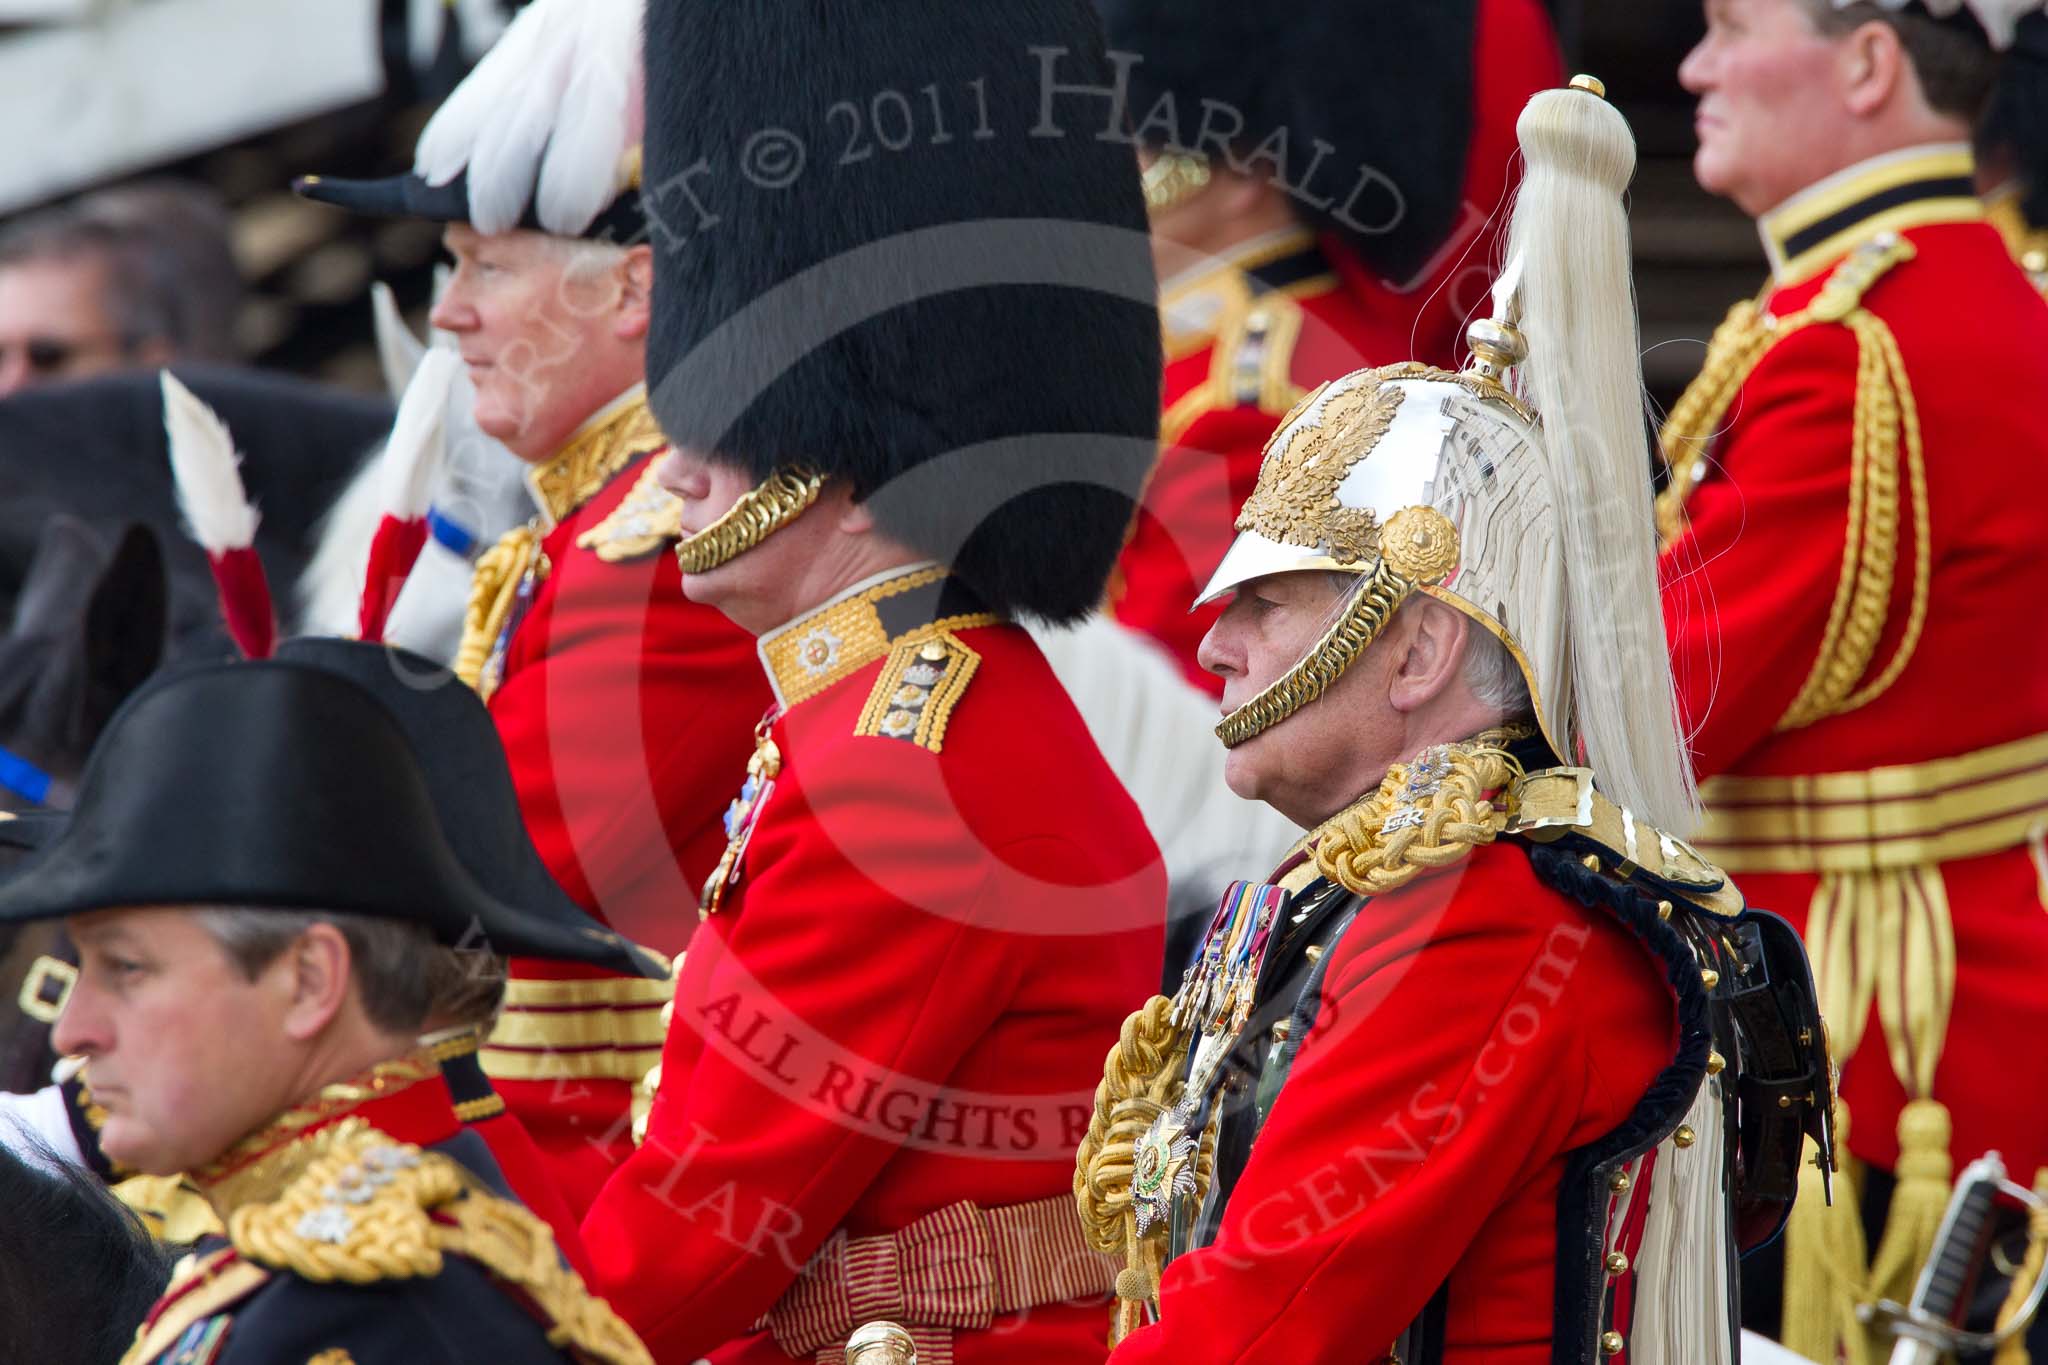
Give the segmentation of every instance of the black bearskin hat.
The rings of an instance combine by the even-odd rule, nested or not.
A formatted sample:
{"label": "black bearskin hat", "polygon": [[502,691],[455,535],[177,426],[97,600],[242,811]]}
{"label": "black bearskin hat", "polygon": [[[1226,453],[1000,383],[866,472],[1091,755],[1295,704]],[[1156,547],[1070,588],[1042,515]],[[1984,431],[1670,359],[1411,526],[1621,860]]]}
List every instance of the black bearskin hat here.
{"label": "black bearskin hat", "polygon": [[1070,621],[1098,605],[1156,446],[1162,362],[1152,266],[1134,144],[1111,124],[1114,77],[1088,0],[766,0],[743,6],[673,0],[649,7],[645,202],[655,259],[654,320],[647,357],[651,405],[670,439],[761,477],[797,465],[848,480],[887,533],[946,563],[990,609]]}
{"label": "black bearskin hat", "polygon": [[1156,149],[1204,154],[1287,187],[1296,212],[1307,225],[1334,233],[1386,279],[1407,279],[1421,269],[1450,233],[1459,213],[1475,99],[1473,70],[1478,0],[1316,0],[1284,5],[1248,5],[1239,0],[1098,0],[1114,59],[1130,65],[1129,121],[1142,142]]}

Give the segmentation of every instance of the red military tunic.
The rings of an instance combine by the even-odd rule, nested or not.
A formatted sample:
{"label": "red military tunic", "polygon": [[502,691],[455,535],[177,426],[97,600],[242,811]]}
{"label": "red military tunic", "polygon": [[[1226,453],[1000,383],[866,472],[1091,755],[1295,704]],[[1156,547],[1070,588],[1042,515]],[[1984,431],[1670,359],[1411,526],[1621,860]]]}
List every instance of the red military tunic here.
{"label": "red military tunic", "polygon": [[1157,977],[1165,883],[1152,839],[1026,632],[983,613],[941,569],[895,571],[762,638],[760,649],[781,703],[741,802],[734,803],[732,857],[718,875],[719,899],[683,963],[646,1144],[607,1185],[583,1225],[598,1285],[663,1362],[827,1360],[865,1316],[892,1317],[919,1333],[921,1357],[973,1364],[1100,1360],[1107,1268],[1083,1243],[1070,1192],[1073,1147],[1086,1126],[1105,1039]]}
{"label": "red military tunic", "polygon": [[[634,940],[674,955],[689,940],[696,892],[724,844],[717,817],[752,745],[752,730],[769,702],[748,637],[714,609],[687,601],[671,554],[676,504],[652,479],[662,437],[638,389],[587,422],[560,454],[528,476],[543,513],[534,526],[513,532],[480,561],[458,669],[480,684],[503,742],[530,836],[552,874],[582,907]],[[566,1198],[578,1215],[631,1147],[630,1115],[634,1086],[659,1057],[666,984],[610,976],[594,968],[515,959],[504,1013],[484,1054],[484,1067],[549,1158]]]}
{"label": "red military tunic", "polygon": [[517,1115],[511,1112],[480,1066],[478,1033],[472,1028],[460,1028],[421,1038],[421,1044],[438,1065],[458,1119],[484,1141],[510,1189],[534,1214],[548,1224],[564,1260],[580,1275],[587,1275],[590,1266],[581,1243],[580,1218],[572,1213],[560,1190],[552,1168]]}
{"label": "red military tunic", "polygon": [[[1666,618],[1710,818],[1699,844],[1740,879],[1752,903],[1783,913],[1806,932],[1843,1077],[1849,1149],[1876,1167],[1899,1170],[1901,1112],[1928,1096],[1948,1108],[1956,1168],[1995,1146],[2022,1182],[2048,1161],[2048,1092],[2023,1080],[2048,1072],[2048,870],[2048,633],[2037,627],[2048,552],[2031,490],[2048,478],[2039,396],[2048,390],[2048,314],[1972,196],[1969,152],[1960,146],[1916,149],[1855,167],[1791,199],[1761,222],[1774,270],[1759,311],[1739,305],[1664,434],[1674,485],[1662,500]],[[1921,1149],[1938,1158],[1944,1144],[1935,1110],[1922,1104],[1909,1113]]]}
{"label": "red military tunic", "polygon": [[1222,606],[1189,610],[1231,542],[1235,516],[1254,488],[1264,446],[1288,410],[1309,390],[1360,368],[1414,358],[1455,368],[1466,317],[1484,306],[1503,205],[1517,166],[1516,121],[1530,96],[1561,83],[1561,62],[1550,21],[1539,0],[1484,0],[1480,7],[1475,56],[1475,102],[1464,208],[1443,248],[1413,280],[1383,281],[1335,238],[1299,228],[1250,241],[1162,287],[1161,309],[1167,361],[1160,451],[1110,594],[1118,620],[1161,641],[1196,685],[1220,696],[1221,680],[1196,664],[1196,650]]}
{"label": "red military tunic", "polygon": [[1463,861],[1372,899],[1330,953],[1315,1021],[1229,1198],[1215,1242],[1175,1259],[1162,1276],[1159,1323],[1132,1334],[1111,1357],[1116,1365],[1170,1363],[1377,1361],[1443,1290],[1442,1351],[1430,1360],[1536,1365],[1553,1360],[1561,1194],[1573,1154],[1629,1121],[1678,1049],[1678,1015],[1663,967],[1611,914],[1582,906],[1538,880],[1522,847],[1503,842],[1474,848]]}

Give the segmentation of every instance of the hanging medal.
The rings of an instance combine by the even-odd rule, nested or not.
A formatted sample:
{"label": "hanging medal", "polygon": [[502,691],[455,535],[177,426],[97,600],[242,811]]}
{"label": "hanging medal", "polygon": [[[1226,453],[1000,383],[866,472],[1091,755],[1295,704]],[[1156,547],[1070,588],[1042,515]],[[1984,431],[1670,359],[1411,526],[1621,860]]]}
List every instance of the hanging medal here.
{"label": "hanging medal", "polygon": [[749,760],[746,781],[723,817],[728,841],[721,858],[705,884],[700,899],[700,922],[718,911],[727,892],[740,881],[744,853],[759,816],[773,790],[781,768],[781,752],[769,734],[777,713],[771,712],[757,727],[755,752]]}
{"label": "hanging medal", "polygon": [[1241,1036],[1255,1004],[1258,981],[1273,930],[1287,895],[1274,885],[1235,882],[1224,895],[1195,962],[1187,969],[1170,1018],[1194,1038],[1192,1063],[1178,1102],[1156,1118],[1135,1146],[1132,1189],[1137,1231],[1142,1237],[1153,1225],[1170,1223],[1175,1202],[1196,1192],[1195,1157],[1199,1145],[1194,1134],[1216,1075]]}
{"label": "hanging medal", "polygon": [[532,542],[510,603],[480,673],[479,693],[487,700],[493,695],[502,681],[506,659],[513,638],[529,612],[540,586],[548,578],[552,567],[548,556],[539,546],[537,529],[531,527],[528,532]]}

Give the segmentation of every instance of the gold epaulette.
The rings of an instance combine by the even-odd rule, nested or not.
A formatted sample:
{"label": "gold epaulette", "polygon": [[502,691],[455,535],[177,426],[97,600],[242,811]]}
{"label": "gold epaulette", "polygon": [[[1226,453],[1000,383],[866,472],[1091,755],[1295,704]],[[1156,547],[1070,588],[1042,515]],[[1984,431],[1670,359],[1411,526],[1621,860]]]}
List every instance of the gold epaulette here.
{"label": "gold epaulette", "polygon": [[980,664],[980,655],[957,638],[949,629],[913,635],[894,643],[858,720],[856,735],[906,740],[935,753],[940,752],[949,720]]}
{"label": "gold epaulette", "polygon": [[1392,766],[1377,791],[1320,825],[1301,844],[1319,873],[1357,895],[1380,895],[1397,889],[1426,871],[1446,867],[1467,857],[1473,847],[1493,842],[1508,826],[1507,804],[1498,794],[1510,789],[1520,767],[1504,746],[1526,731],[1506,730],[1485,733],[1468,742],[1433,747],[1409,762]]}
{"label": "gold epaulette", "polygon": [[274,1200],[237,1208],[228,1220],[228,1236],[244,1260],[319,1283],[366,1284],[439,1275],[447,1255],[463,1256],[519,1291],[548,1321],[550,1341],[576,1351],[578,1359],[610,1365],[651,1365],[651,1358],[630,1328],[604,1303],[590,1295],[575,1272],[562,1264],[549,1227],[521,1205],[487,1191],[450,1158],[392,1139],[358,1119],[349,1119],[322,1136],[323,1150]]}
{"label": "gold epaulette", "polygon": [[1746,908],[1741,894],[1726,873],[1705,858],[1686,841],[1640,821],[1597,790],[1591,769],[1564,767],[1531,773],[1514,784],[1514,816],[1504,832],[1544,844],[1571,833],[1606,851],[1605,869],[1626,880],[1645,873],[1660,891],[1671,894],[1718,918],[1734,918]]}
{"label": "gold epaulette", "polygon": [[660,457],[651,458],[622,503],[590,530],[583,532],[576,541],[579,548],[592,550],[601,561],[613,563],[641,558],[681,536],[682,502],[660,484],[657,474]]}
{"label": "gold epaulette", "polygon": [[1199,418],[1211,412],[1251,406],[1278,419],[1292,409],[1305,392],[1293,379],[1293,359],[1306,316],[1300,304],[1282,291],[1246,296],[1223,311],[1213,345],[1210,372],[1206,380],[1176,401],[1162,418],[1161,443],[1175,444]]}
{"label": "gold epaulette", "polygon": [[547,1319],[549,1341],[572,1351],[579,1360],[598,1365],[653,1365],[653,1358],[629,1325],[603,1300],[591,1295],[577,1273],[562,1263],[549,1226],[518,1203],[472,1188],[468,1194],[441,1210],[452,1222],[434,1227],[442,1249],[475,1262],[498,1279],[512,1285]]}
{"label": "gold epaulette", "polygon": [[[1788,337],[1815,325],[1842,325],[1858,343],[1846,541],[1840,576],[1819,650],[1802,687],[1774,728],[1783,732],[1859,708],[1889,689],[1912,658],[1925,623],[1932,561],[1923,450],[1917,408],[1896,340],[1889,327],[1863,304],[1864,295],[1887,273],[1916,254],[1910,242],[1888,232],[1861,245],[1836,267],[1812,302],[1799,312],[1775,319],[1753,301],[1737,304],[1714,334],[1702,372],[1682,396],[1659,436],[1671,480],[1656,502],[1660,539],[1666,549],[1685,532],[1685,502],[1706,476],[1709,445],[1760,360]],[[1902,463],[1915,536],[1910,614],[1897,649],[1877,675],[1864,683],[1888,618],[1898,552]]]}

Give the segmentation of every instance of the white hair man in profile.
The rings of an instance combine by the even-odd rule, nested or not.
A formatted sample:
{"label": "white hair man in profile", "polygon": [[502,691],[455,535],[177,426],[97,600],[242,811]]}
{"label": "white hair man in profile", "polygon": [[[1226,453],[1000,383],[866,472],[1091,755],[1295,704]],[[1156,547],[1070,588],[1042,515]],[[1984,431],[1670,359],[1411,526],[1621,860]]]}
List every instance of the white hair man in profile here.
{"label": "white hair man in profile", "polygon": [[[1206,599],[1226,602],[1200,653],[1222,680],[1227,782],[1311,830],[1266,881],[1232,886],[1178,992],[1133,1015],[1110,1058],[1074,1183],[1096,1246],[1126,1253],[1111,1360],[1119,1365],[1188,1360],[1495,1362],[1733,1360],[1735,1247],[1765,1239],[1783,1216],[1803,1128],[1821,1129],[1826,1108],[1764,1101],[1776,1084],[1825,1094],[1827,1069],[1808,999],[1790,984],[1787,1014],[1759,1025],[1786,1066],[1773,1074],[1714,1024],[1716,993],[1769,960],[1773,981],[1805,982],[1798,940],[1679,842],[1696,811],[1664,656],[1638,419],[1641,395],[1623,194],[1635,166],[1633,137],[1595,80],[1533,98],[1519,122],[1526,168],[1492,320],[1471,326],[1472,362],[1462,373],[1405,363],[1346,375],[1304,400],[1276,435]],[[1776,1121],[1769,1152],[1724,1146],[1724,1114],[1737,1102]]]}
{"label": "white hair man in profile", "polygon": [[[431,314],[434,328],[453,337],[474,388],[474,425],[525,462],[533,516],[477,553],[453,668],[486,698],[504,744],[529,831],[554,877],[585,910],[665,954],[680,955],[697,923],[692,904],[726,843],[721,818],[770,698],[749,638],[714,609],[688,600],[669,549],[678,535],[677,505],[652,476],[666,440],[648,408],[645,383],[654,268],[640,174],[639,6],[545,0],[527,7],[422,131],[412,173],[367,182],[307,176],[298,192],[359,213],[440,221],[454,268]],[[631,1154],[635,1088],[658,1060],[665,986],[588,969],[514,959],[501,1020],[481,1058],[496,1087],[539,1143],[571,1208],[580,1215],[611,1172]],[[558,135],[535,146],[494,136],[511,118],[544,118]],[[417,564],[446,565],[430,543]]]}

